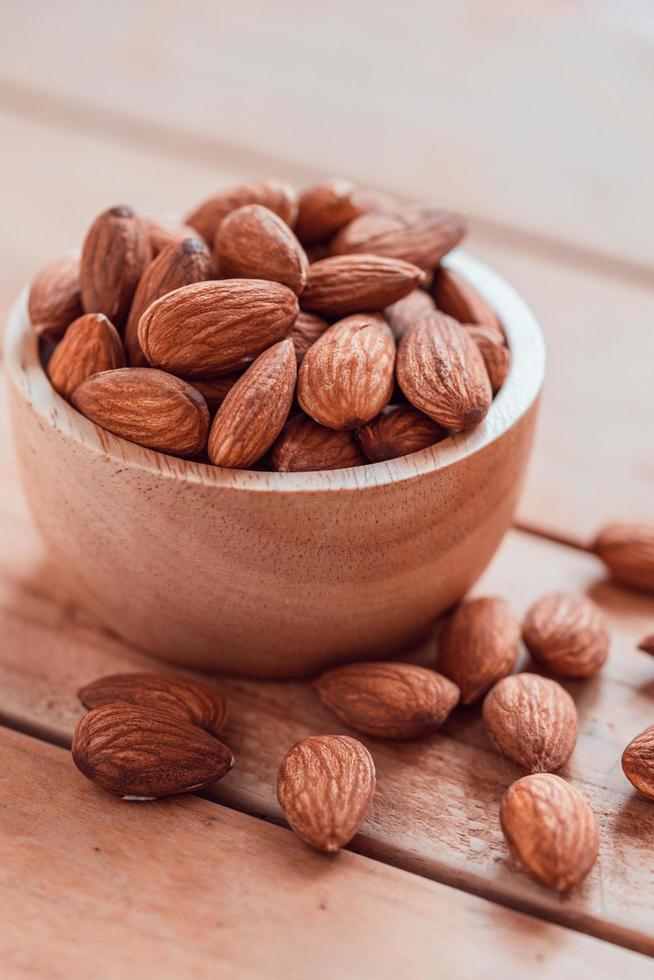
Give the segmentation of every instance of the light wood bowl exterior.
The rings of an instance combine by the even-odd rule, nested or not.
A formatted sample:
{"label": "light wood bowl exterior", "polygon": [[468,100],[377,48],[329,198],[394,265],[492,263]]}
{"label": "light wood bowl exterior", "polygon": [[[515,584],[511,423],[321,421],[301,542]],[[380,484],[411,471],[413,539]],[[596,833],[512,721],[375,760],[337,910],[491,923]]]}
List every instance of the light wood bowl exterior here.
{"label": "light wood bowl exterior", "polygon": [[6,359],[16,451],[26,495],[45,542],[80,601],[114,631],[133,644],[165,660],[209,670],[254,676],[285,677],[311,674],[337,662],[387,656],[419,641],[435,617],[465,593],[486,567],[511,522],[529,457],[545,361],[542,333],[526,305],[506,283],[472,257],[458,251],[447,263],[473,283],[501,316],[512,352],[511,372],[484,422],[476,429],[409,457],[347,470],[289,474],[225,470],[162,455],[121,440],[85,419],[55,393],[41,367],[23,296],[11,312],[6,339]]}

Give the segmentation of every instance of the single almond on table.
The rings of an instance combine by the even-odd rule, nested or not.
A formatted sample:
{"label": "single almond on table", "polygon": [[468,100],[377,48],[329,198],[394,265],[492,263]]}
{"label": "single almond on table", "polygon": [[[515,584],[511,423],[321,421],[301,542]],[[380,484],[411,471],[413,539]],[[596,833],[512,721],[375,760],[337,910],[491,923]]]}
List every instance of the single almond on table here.
{"label": "single almond on table", "polygon": [[456,430],[466,430],[478,424],[486,416],[492,400],[492,389],[481,352],[468,332],[451,317],[438,313],[433,313],[411,328],[400,341],[397,358],[397,376],[399,385],[410,403],[442,426]]}
{"label": "single almond on table", "polygon": [[209,427],[209,413],[205,400],[191,385],[163,371],[145,368],[123,368],[93,375],[85,380],[72,394],[71,402],[87,418],[116,435],[150,449],[183,457],[198,455],[206,446]]}
{"label": "single almond on table", "polygon": [[209,244],[213,242],[217,231],[225,217],[236,209],[248,204],[260,204],[277,214],[289,227],[293,227],[297,214],[297,195],[289,184],[273,179],[263,179],[231,187],[207,199],[187,217],[186,223],[193,227]]}
{"label": "single almond on table", "polygon": [[371,736],[393,739],[408,739],[427,736],[440,728],[458,702],[460,693],[458,687],[447,678],[431,670],[410,664],[380,661],[347,665],[322,674],[314,684],[320,699],[347,725]]}
{"label": "single almond on table", "polygon": [[408,207],[389,213],[367,213],[355,219],[339,231],[330,243],[330,251],[334,254],[366,253],[400,259],[425,269],[430,269],[438,265],[443,256],[458,244],[465,232],[465,224],[461,216],[445,210],[429,207]]}
{"label": "single almond on table", "polygon": [[170,244],[178,244],[185,239],[197,237],[197,233],[191,226],[161,219],[143,217],[150,239],[153,256],[155,257]]}
{"label": "single almond on table", "polygon": [[221,276],[225,278],[252,278],[280,282],[298,294],[303,291],[307,280],[308,260],[303,248],[287,224],[274,212],[259,204],[250,204],[239,208],[229,213],[222,222],[215,237],[214,250]]}
{"label": "single almond on table", "polygon": [[511,673],[520,650],[520,626],[509,606],[502,598],[484,597],[463,601],[446,620],[439,638],[438,655],[438,668],[460,688],[462,704],[470,705],[482,698],[494,684]]}
{"label": "single almond on table", "polygon": [[504,338],[504,332],[498,317],[489,305],[481,296],[462,276],[445,266],[439,266],[434,272],[431,290],[438,309],[461,323],[483,325],[494,329]]}
{"label": "single almond on table", "polygon": [[501,388],[507,376],[510,365],[510,352],[503,339],[495,328],[467,323],[465,327],[475,341],[481,352],[488,374],[494,395]]}
{"label": "single almond on table", "polygon": [[292,340],[289,338],[274,345],[259,356],[229,391],[217,412],[211,427],[208,443],[209,458],[214,465],[235,468],[247,468],[259,460],[268,450],[279,434],[289,414],[293,399],[297,374],[296,358]]}
{"label": "single almond on table", "polygon": [[595,818],[587,800],[574,786],[557,776],[549,773],[540,773],[520,778],[509,787],[502,798],[500,812],[501,826],[511,854],[517,864],[541,884],[558,892],[564,892],[577,885],[588,875],[596,860],[599,848],[599,836]]}
{"label": "single almond on table", "polygon": [[578,728],[577,712],[574,702],[566,690],[557,682],[534,674],[524,673],[506,677],[498,682],[485,697],[482,710],[484,725],[491,741],[497,750],[531,772],[548,772],[558,770],[567,762],[576,744]]}
{"label": "single almond on table", "polygon": [[372,421],[356,430],[356,438],[369,462],[374,463],[393,459],[426,449],[445,438],[448,434],[440,425],[418,410],[408,405],[400,405],[387,408]]}
{"label": "single almond on table", "polygon": [[275,282],[250,279],[235,279],[198,283],[180,288],[162,297],[149,306],[141,318],[138,329],[139,343],[150,364],[189,378],[226,374],[242,369],[261,352],[286,336],[298,313],[297,296],[287,287]]}
{"label": "single almond on table", "polygon": [[394,381],[395,343],[389,327],[381,317],[371,314],[348,317],[332,325],[308,350],[301,364],[298,377],[297,395],[301,408],[317,422],[335,429],[352,429],[371,421],[388,403],[392,394]]}
{"label": "single almond on table", "polygon": [[366,814],[374,793],[376,780],[374,763],[368,750],[355,739],[340,735],[322,735],[306,738],[295,745],[285,757],[279,770],[276,795],[291,828],[310,846],[325,853],[334,853],[347,844],[357,832]]}
{"label": "single almond on table", "polygon": [[81,316],[71,324],[50,358],[47,369],[47,373],[52,385],[61,396],[68,400],[77,387],[88,377],[97,373],[124,367],[125,359],[122,341],[116,329],[103,314],[92,313]]}
{"label": "single almond on table", "polygon": [[124,333],[125,344],[130,366],[137,367],[145,367],[150,366],[138,342],[138,327],[141,316],[155,300],[183,286],[211,279],[213,275],[213,265],[211,255],[205,243],[196,236],[166,246],[146,268],[137,287],[131,306]]}
{"label": "single almond on table", "polygon": [[639,590],[654,592],[654,525],[642,523],[615,523],[602,528],[591,548],[605,564],[616,581]]}
{"label": "single almond on table", "polygon": [[308,348],[328,329],[328,323],[322,318],[310,313],[301,310],[292,327],[290,335],[294,345],[298,367],[301,363]]}
{"label": "single almond on table", "polygon": [[351,431],[330,429],[315,422],[303,413],[298,413],[287,422],[273,447],[271,455],[271,464],[274,470],[282,472],[301,472],[339,469],[363,465],[367,462]]}
{"label": "single almond on table", "polygon": [[201,728],[174,713],[147,706],[122,703],[113,703],[92,710],[78,722],[73,738],[72,747],[73,762],[85,776],[105,789],[127,799],[149,799],[201,789],[223,777],[233,765],[233,756],[227,746]]}
{"label": "single almond on table", "polygon": [[299,197],[297,220],[295,226],[295,234],[304,245],[313,245],[327,241],[338,230],[362,213],[361,208],[356,202],[356,187],[350,180],[335,178],[306,188]]}
{"label": "single almond on table", "polygon": [[112,704],[133,704],[159,711],[171,712],[215,735],[223,729],[226,718],[226,706],[224,698],[217,690],[205,682],[186,678],[180,675],[135,672],[131,673],[108,675],[83,686],[77,695],[83,706],[90,710]]}
{"label": "single almond on table", "polygon": [[435,311],[435,304],[428,292],[421,288],[416,288],[407,295],[384,309],[383,315],[389,324],[398,343],[409,328],[415,325],[425,316]]}
{"label": "single almond on table", "polygon": [[105,314],[119,329],[124,325],[139,281],[153,254],[147,225],[129,206],[116,206],[98,216],[87,233],[82,250],[80,273],[82,304],[85,312],[99,312]]}
{"label": "single almond on table", "polygon": [[649,800],[654,800],[654,724],[635,737],[624,750],[622,757],[622,767],[625,775],[636,789]]}
{"label": "single almond on table", "polygon": [[540,599],[528,610],[523,626],[523,639],[529,651],[536,661],[545,666],[552,674],[563,677],[588,677],[598,672],[607,660],[610,643],[610,637],[603,618],[596,606],[584,597],[560,593],[553,593]]}
{"label": "single almond on table", "polygon": [[309,268],[306,286],[301,298],[302,308],[329,317],[360,312],[376,312],[406,295],[416,287],[420,274],[419,268],[401,260],[363,254],[330,257],[314,263]]}
{"label": "single almond on table", "polygon": [[62,337],[69,325],[83,313],[81,297],[80,274],[80,263],[77,258],[66,257],[50,262],[39,271],[31,284],[28,303],[28,310],[31,326],[38,336],[48,340],[56,341]]}
{"label": "single almond on table", "polygon": [[638,649],[649,654],[654,655],[654,633],[643,638],[639,644]]}
{"label": "single almond on table", "polygon": [[243,372],[238,372],[232,374],[222,375],[212,378],[196,378],[188,379],[188,383],[200,393],[207,403],[210,410],[213,411],[221,405],[227,394],[238,380],[243,376]]}

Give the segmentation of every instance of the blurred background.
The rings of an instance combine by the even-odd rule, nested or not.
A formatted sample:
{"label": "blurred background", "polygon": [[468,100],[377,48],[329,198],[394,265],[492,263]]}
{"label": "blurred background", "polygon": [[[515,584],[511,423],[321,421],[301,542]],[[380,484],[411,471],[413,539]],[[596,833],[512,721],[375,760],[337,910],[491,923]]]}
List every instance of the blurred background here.
{"label": "blurred background", "polygon": [[253,176],[281,176],[301,184],[323,175],[347,175],[371,186],[463,210],[471,222],[467,246],[505,275],[531,304],[545,331],[551,361],[538,441],[519,520],[579,542],[609,517],[654,517],[654,4],[651,0],[409,0],[397,5],[361,0],[316,4],[286,0],[232,3],[171,0],[115,0],[111,3],[0,0],[0,143],[2,147],[0,301],[4,314],[16,294],[44,262],[77,245],[97,211],[122,202],[152,215],[182,214],[221,185]]}

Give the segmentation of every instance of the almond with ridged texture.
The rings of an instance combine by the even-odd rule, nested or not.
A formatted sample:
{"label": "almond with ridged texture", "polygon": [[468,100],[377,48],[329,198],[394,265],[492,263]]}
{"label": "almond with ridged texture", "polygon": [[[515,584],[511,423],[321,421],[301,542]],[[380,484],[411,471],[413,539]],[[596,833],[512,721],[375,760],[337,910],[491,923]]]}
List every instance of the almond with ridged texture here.
{"label": "almond with ridged texture", "polygon": [[389,327],[381,317],[372,314],[350,316],[331,326],[307,351],[299,370],[297,393],[301,408],[317,422],[333,429],[353,429],[370,422],[388,403],[392,394],[394,381],[395,343]]}
{"label": "almond with ridged texture", "polygon": [[406,295],[416,287],[421,272],[417,267],[403,261],[372,255],[361,254],[330,257],[314,263],[309,268],[306,286],[301,298],[302,307],[308,311],[331,317],[360,312],[376,312]]}
{"label": "almond with ridged texture", "polygon": [[448,267],[440,266],[434,273],[433,281],[431,290],[438,309],[461,323],[484,325],[494,329],[503,337],[504,332],[498,317],[489,305],[473,287],[461,276]]}
{"label": "almond with ridged texture", "polygon": [[212,424],[208,442],[208,456],[214,465],[235,468],[246,468],[254,464],[266,453],[278,436],[288,416],[292,404],[297,374],[296,357],[291,338],[276,344],[259,356],[230,390],[218,410]]}
{"label": "almond with ridged texture", "polygon": [[622,766],[625,776],[639,792],[649,800],[654,800],[654,724],[646,729],[633,739],[625,749],[622,758]]}
{"label": "almond with ridged texture", "polygon": [[308,262],[305,252],[294,234],[285,222],[275,213],[262,205],[250,204],[232,211],[221,223],[214,242],[214,252],[221,275],[225,278],[251,278],[275,281],[287,286],[298,294],[304,289],[307,278]]}
{"label": "almond with ridged texture", "polygon": [[341,228],[362,213],[360,206],[356,202],[356,187],[350,180],[335,178],[309,187],[303,191],[299,198],[297,220],[295,226],[295,232],[301,242],[306,245],[313,245],[326,241]]}
{"label": "almond with ridged texture", "polygon": [[400,740],[424,737],[437,731],[459,701],[460,692],[457,686],[444,676],[428,669],[410,664],[382,661],[346,665],[322,674],[314,684],[318,695],[343,723],[361,732],[375,737]]}
{"label": "almond with ridged texture", "polygon": [[282,472],[298,472],[332,470],[364,465],[366,461],[351,431],[336,430],[320,425],[302,413],[298,413],[287,422],[275,443],[271,455],[271,464],[274,470]]}
{"label": "almond with ridged texture", "polygon": [[213,411],[221,405],[228,393],[234,385],[242,376],[243,372],[233,373],[234,374],[221,375],[214,378],[194,378],[187,381],[200,393],[207,403],[209,409]]}
{"label": "almond with ridged texture", "polygon": [[233,757],[228,747],[207,732],[178,715],[147,706],[121,703],[114,703],[89,711],[78,724],[73,737],[72,754],[76,766],[89,779],[105,789],[127,799],[153,799],[200,789],[222,778],[233,765]]}
{"label": "almond with ridged texture", "polygon": [[643,638],[639,644],[638,649],[649,654],[654,655],[654,633]]}
{"label": "almond with ridged texture", "polygon": [[390,213],[369,213],[356,218],[337,233],[330,243],[330,251],[334,254],[366,253],[400,259],[425,269],[430,269],[436,266],[444,255],[457,245],[465,234],[465,224],[461,216],[445,210],[429,207],[409,207]]}
{"label": "almond with ridged texture", "polygon": [[80,273],[80,263],[77,258],[65,257],[50,262],[38,272],[31,284],[28,303],[28,311],[32,329],[43,339],[55,341],[61,338],[70,324],[83,313],[81,298]]}
{"label": "almond with ridged texture", "polygon": [[170,712],[216,735],[223,729],[226,718],[226,707],[224,699],[217,690],[204,682],[187,678],[181,675],[136,672],[104,676],[82,687],[77,695],[84,707],[91,710],[111,704],[133,704],[159,711]]}
{"label": "almond with ridged texture", "polygon": [[86,235],[82,250],[80,273],[82,304],[85,312],[99,312],[105,314],[119,329],[125,324],[138,282],[153,256],[147,224],[129,206],[116,206],[98,216]]}
{"label": "almond with ridged texture", "polygon": [[510,353],[501,336],[495,328],[472,324],[465,327],[476,343],[482,355],[491,384],[493,394],[498,393],[506,378],[510,365]]}
{"label": "almond with ridged texture", "polygon": [[654,525],[642,523],[614,523],[603,528],[597,536],[592,546],[592,550],[605,564],[614,579],[620,583],[642,591],[654,592]]}
{"label": "almond with ridged texture", "polygon": [[225,217],[234,210],[249,204],[260,204],[277,214],[289,227],[293,226],[297,216],[297,196],[293,188],[287,183],[274,179],[263,179],[230,187],[206,200],[187,217],[186,223],[197,230],[208,244],[213,243],[217,231]]}
{"label": "almond with ridged texture", "polygon": [[498,682],[485,697],[482,710],[484,725],[491,741],[497,750],[530,772],[549,772],[558,770],[569,760],[577,740],[578,724],[576,706],[568,693],[558,682],[534,674],[523,673],[506,677]]}
{"label": "almond with ridged texture", "polygon": [[307,738],[297,743],[287,754],[280,767],[277,782],[277,797],[290,826],[307,845],[326,853],[335,853],[354,837],[365,817],[374,793],[376,781],[374,762],[368,750],[355,739],[340,735],[320,735]]}
{"label": "almond with ridged texture", "polygon": [[325,320],[318,316],[301,310],[292,327],[290,336],[293,341],[298,366],[300,365],[307,351],[315,342],[328,329],[328,324]]}
{"label": "almond with ridged texture", "polygon": [[211,255],[205,243],[197,237],[192,237],[167,245],[147,267],[137,287],[130,310],[124,333],[125,345],[130,366],[143,367],[149,366],[138,341],[138,327],[141,316],[152,303],[161,297],[183,286],[213,278],[213,265]]}
{"label": "almond with ridged texture", "polygon": [[387,408],[368,424],[356,430],[356,438],[368,461],[374,463],[393,459],[426,449],[447,437],[448,433],[439,425],[427,416],[410,406],[401,405]]}
{"label": "almond with ridged texture", "polygon": [[439,313],[433,313],[423,319],[406,333],[399,344],[397,360],[397,376],[399,385],[409,402],[445,428],[457,430],[466,430],[480,423],[488,412],[492,399],[491,385],[481,352],[468,332],[452,318]]}
{"label": "almond with ridged texture", "polygon": [[97,373],[124,367],[125,359],[122,341],[116,329],[103,314],[93,313],[82,315],[70,325],[63,338],[55,349],[48,363],[47,373],[52,385],[61,396],[68,400],[77,387],[87,378]]}
{"label": "almond with ridged texture", "polygon": [[202,452],[206,446],[209,427],[209,411],[203,398],[191,385],[163,371],[145,368],[124,368],[93,375],[85,380],[73,393],[71,401],[80,412],[96,424],[120,437],[150,449],[182,457],[192,457]]}
{"label": "almond with ridged texture", "polygon": [[575,887],[588,875],[596,860],[599,848],[599,836],[595,818],[587,800],[574,786],[557,776],[549,773],[540,773],[523,777],[512,784],[502,798],[500,812],[501,825],[510,852],[516,864],[542,885],[561,893]]}
{"label": "almond with ridged texture", "polygon": [[561,593],[552,593],[538,600],[528,611],[523,624],[523,639],[533,658],[551,673],[560,677],[579,678],[592,676],[601,669],[607,659],[610,643],[609,634],[602,615],[594,604],[584,597]]}
{"label": "almond with ridged texture", "polygon": [[424,289],[417,288],[404,297],[384,309],[383,314],[390,326],[398,343],[409,328],[413,326],[426,316],[434,312],[435,306],[433,299]]}
{"label": "almond with ridged texture", "polygon": [[243,369],[262,351],[286,337],[298,314],[297,296],[287,287],[275,282],[250,279],[235,279],[198,283],[180,288],[162,297],[149,306],[139,321],[138,340],[150,364],[187,378],[227,374]]}
{"label": "almond with ridged texture", "polygon": [[462,602],[446,620],[440,635],[438,650],[438,669],[460,687],[462,703],[468,705],[475,703],[497,682],[511,673],[520,650],[520,625],[508,605],[503,599],[492,597],[481,597]]}
{"label": "almond with ridged texture", "polygon": [[191,226],[161,219],[143,217],[149,235],[153,256],[155,257],[163,251],[169,244],[178,244],[185,239],[197,237],[197,233]]}

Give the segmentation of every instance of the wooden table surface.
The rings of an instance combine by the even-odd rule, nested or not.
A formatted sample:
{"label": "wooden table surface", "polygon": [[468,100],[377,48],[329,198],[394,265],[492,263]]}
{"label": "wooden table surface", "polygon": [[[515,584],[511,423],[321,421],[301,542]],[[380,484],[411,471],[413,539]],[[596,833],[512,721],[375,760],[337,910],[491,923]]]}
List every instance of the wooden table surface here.
{"label": "wooden table surface", "polygon": [[349,850],[330,860],[310,852],[284,825],[273,790],[276,768],[290,745],[308,733],[345,731],[305,684],[217,680],[230,702],[228,735],[239,765],[206,795],[134,806],[112,798],[82,779],[66,750],[81,710],[74,693],[81,684],[105,673],[157,665],[117,639],[70,600],[31,523],[16,477],[6,414],[0,416],[0,935],[3,976],[20,977],[262,976],[311,977],[651,976],[654,951],[654,805],[637,796],[621,774],[620,754],[628,739],[654,720],[654,660],[635,649],[641,637],[654,631],[654,600],[609,584],[586,546],[596,527],[615,517],[654,519],[654,231],[654,132],[644,108],[653,101],[654,25],[646,4],[534,3],[527,9],[508,0],[413,5],[404,23],[368,3],[327,5],[320,14],[299,3],[249,4],[227,14],[218,5],[198,2],[191,25],[181,3],[160,3],[44,5],[8,4],[0,44],[0,138],[3,154],[0,302],[4,311],[41,263],[76,245],[94,213],[123,200],[150,214],[182,211],[216,187],[247,175],[274,174],[300,182],[331,171],[368,179],[374,185],[458,206],[471,215],[470,248],[504,274],[527,299],[544,327],[549,353],[548,379],[533,462],[516,523],[475,592],[505,595],[519,614],[546,590],[586,592],[603,608],[613,632],[611,656],[600,678],[566,684],[580,711],[580,742],[564,772],[588,795],[601,829],[600,858],[584,885],[561,898],[511,868],[498,824],[499,798],[519,770],[490,749],[476,710],[458,710],[437,737],[403,745],[364,738],[378,765],[378,791],[368,817]]}

